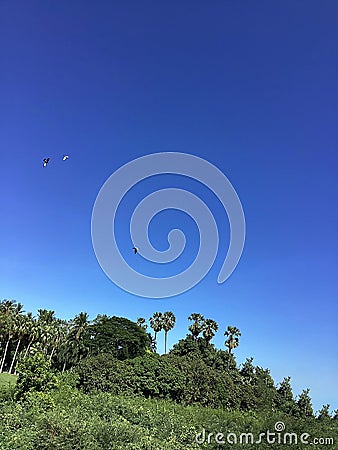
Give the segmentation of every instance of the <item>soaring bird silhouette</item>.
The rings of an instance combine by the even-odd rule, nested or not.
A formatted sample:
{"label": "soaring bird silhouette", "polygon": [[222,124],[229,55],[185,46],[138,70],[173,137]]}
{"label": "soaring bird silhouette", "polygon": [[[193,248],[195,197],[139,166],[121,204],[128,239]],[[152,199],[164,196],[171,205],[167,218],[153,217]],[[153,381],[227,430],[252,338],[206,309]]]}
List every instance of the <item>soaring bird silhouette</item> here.
{"label": "soaring bird silhouette", "polygon": [[64,155],[62,159],[64,161],[68,159],[70,157],[68,155]]}
{"label": "soaring bird silhouette", "polygon": [[50,158],[48,157],[49,158],[44,158],[43,161],[43,167],[46,167],[49,162]]}
{"label": "soaring bird silhouette", "polygon": [[135,247],[133,247],[134,253],[135,254],[137,254],[139,250],[139,248]]}

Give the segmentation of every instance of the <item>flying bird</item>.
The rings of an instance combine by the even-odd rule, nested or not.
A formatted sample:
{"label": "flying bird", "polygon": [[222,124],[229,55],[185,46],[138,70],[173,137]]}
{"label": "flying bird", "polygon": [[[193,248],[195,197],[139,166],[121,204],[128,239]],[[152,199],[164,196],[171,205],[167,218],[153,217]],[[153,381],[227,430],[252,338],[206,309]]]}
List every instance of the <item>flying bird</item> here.
{"label": "flying bird", "polygon": [[64,155],[62,159],[64,161],[68,159],[70,157],[68,155]]}
{"label": "flying bird", "polygon": [[49,156],[48,158],[44,158],[43,161],[43,167],[46,167],[50,159]]}
{"label": "flying bird", "polygon": [[134,254],[137,254],[139,250],[139,248],[135,247],[133,247]]}

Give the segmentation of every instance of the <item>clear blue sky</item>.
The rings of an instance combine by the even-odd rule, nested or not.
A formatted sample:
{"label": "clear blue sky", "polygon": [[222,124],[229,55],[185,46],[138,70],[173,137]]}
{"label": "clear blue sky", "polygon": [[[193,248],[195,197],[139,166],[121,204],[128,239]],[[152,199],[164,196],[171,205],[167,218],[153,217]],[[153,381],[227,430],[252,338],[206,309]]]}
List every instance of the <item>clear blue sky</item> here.
{"label": "clear blue sky", "polygon": [[[173,310],[178,322],[169,336],[169,346],[186,335],[189,313],[199,312],[218,321],[220,329],[213,343],[222,348],[224,331],[229,324],[239,327],[243,334],[236,353],[239,364],[252,355],[256,364],[270,368],[276,382],[290,374],[296,395],[309,386],[315,409],[326,403],[338,408],[337,309],[338,288],[337,143],[338,4],[334,1],[214,1],[138,1],[110,2],[68,1],[50,2],[13,0],[0,2],[1,189],[0,298],[13,298],[23,303],[27,312],[47,307],[56,311],[57,316],[67,319],[84,310],[93,318],[99,313],[124,316],[134,320],[140,316],[149,317],[156,311]],[[174,176],[148,180],[142,189],[133,191],[125,202],[125,220],[143,194],[171,182],[202,196],[213,210],[223,236],[222,247],[211,271],[195,288],[179,296],[164,300],[144,299],[124,292],[107,278],[96,261],[91,242],[90,223],[93,204],[104,181],[120,166],[137,157],[161,151],[177,151],[195,154],[218,166],[231,181],[241,199],[247,223],[247,238],[241,261],[231,278],[220,286],[216,280],[227,249],[227,220],[212,195],[193,183]],[[188,236],[197,232],[190,220],[171,211],[158,217],[150,230],[154,244],[165,250],[168,228],[180,223]],[[130,242],[124,235],[121,250],[131,261]],[[187,256],[176,267],[182,269],[197,248],[187,245]],[[121,237],[130,226],[127,220],[120,224]],[[42,169],[42,157],[52,158],[49,167]],[[70,159],[63,163],[59,157],[68,152]]]}

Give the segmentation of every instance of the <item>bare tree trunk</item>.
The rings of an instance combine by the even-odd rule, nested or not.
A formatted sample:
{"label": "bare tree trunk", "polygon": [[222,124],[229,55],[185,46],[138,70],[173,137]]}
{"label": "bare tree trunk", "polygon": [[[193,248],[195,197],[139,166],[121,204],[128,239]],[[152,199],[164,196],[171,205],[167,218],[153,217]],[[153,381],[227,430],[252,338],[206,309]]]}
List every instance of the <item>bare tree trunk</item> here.
{"label": "bare tree trunk", "polygon": [[167,331],[165,331],[165,353],[166,355],[167,345]]}
{"label": "bare tree trunk", "polygon": [[25,358],[26,357],[28,353],[32,343],[34,342],[32,341],[30,341],[25,352],[24,357]]}
{"label": "bare tree trunk", "polygon": [[1,374],[3,372],[3,368],[7,353],[8,347],[10,340],[10,338],[8,338],[4,352],[2,361],[0,371]]}
{"label": "bare tree trunk", "polygon": [[56,347],[54,346],[51,353],[49,357],[50,362],[51,361]]}
{"label": "bare tree trunk", "polygon": [[9,374],[11,374],[17,354],[18,350],[20,345],[21,339],[19,339],[16,347],[14,356],[9,370]]}
{"label": "bare tree trunk", "polygon": [[62,373],[64,373],[66,365],[66,363],[65,361],[62,369]]}

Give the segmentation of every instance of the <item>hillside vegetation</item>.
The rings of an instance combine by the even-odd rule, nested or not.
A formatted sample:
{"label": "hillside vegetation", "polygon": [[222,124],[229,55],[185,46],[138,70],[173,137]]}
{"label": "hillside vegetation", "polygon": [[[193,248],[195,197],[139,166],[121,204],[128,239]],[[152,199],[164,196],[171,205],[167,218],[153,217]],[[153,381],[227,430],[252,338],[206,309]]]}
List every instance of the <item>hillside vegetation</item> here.
{"label": "hillside vegetation", "polygon": [[297,397],[293,394],[289,376],[276,385],[268,369],[253,365],[253,358],[249,358],[239,367],[233,353],[239,344],[240,329],[229,325],[225,332],[225,350],[215,348],[211,341],[218,329],[217,323],[196,313],[188,317],[191,322],[186,337],[175,344],[168,354],[157,355],[157,334],[165,331],[165,351],[167,334],[175,325],[175,315],[171,312],[154,314],[149,322],[154,334],[148,333],[145,319],[139,318],[136,324],[125,318],[100,315],[90,323],[86,313],[81,313],[68,323],[54,317],[54,311],[39,310],[38,318],[22,314],[22,306],[12,301],[0,302],[1,347],[0,400],[0,450],[105,449],[159,449],[238,448],[248,445],[254,449],[283,448],[302,449],[306,444],[313,448],[337,448],[338,436],[338,413],[329,413],[329,405],[324,405],[316,415],[313,410],[309,390],[305,388]]}
{"label": "hillside vegetation", "polygon": [[[325,438],[336,436],[338,428],[336,420],[297,419],[278,413],[269,414],[234,411],[228,411],[195,405],[191,406],[183,406],[167,400],[150,399],[134,396],[126,396],[100,392],[85,394],[76,389],[74,377],[68,375],[58,378],[58,387],[48,392],[29,394],[24,401],[14,402],[8,400],[1,402],[0,429],[0,450],[33,450],[72,449],[85,450],[129,449],[138,450],[163,450],[216,449],[220,448],[215,439],[216,433],[223,433],[231,442],[231,448],[238,449],[243,447],[239,440],[247,438],[241,434],[252,433],[255,443],[259,438],[260,433],[268,431],[275,432],[276,423],[283,421],[285,425],[285,432],[296,433],[298,442],[302,434],[309,433],[309,443],[315,438]],[[251,449],[268,449],[272,446],[263,439],[259,444],[250,444]],[[304,445],[299,442],[292,445],[281,445],[281,448],[303,449]],[[323,445],[312,445],[312,449],[323,448]],[[207,435],[211,432],[213,436],[208,444]],[[205,443],[203,438],[203,427],[206,432]],[[196,435],[202,444],[196,443]],[[328,447],[335,450],[335,444]],[[229,448],[228,442],[223,448]]]}

